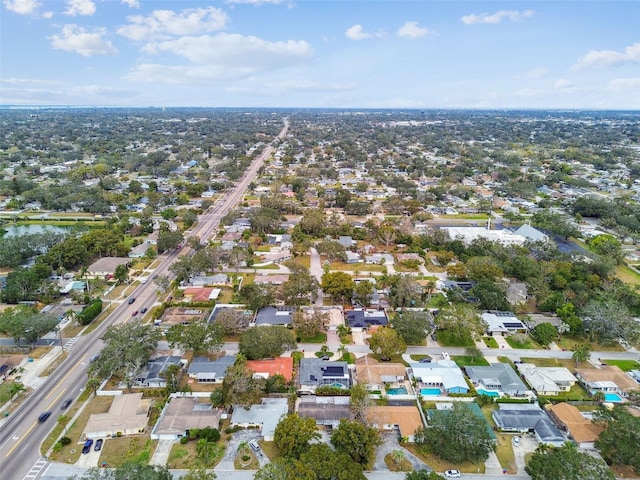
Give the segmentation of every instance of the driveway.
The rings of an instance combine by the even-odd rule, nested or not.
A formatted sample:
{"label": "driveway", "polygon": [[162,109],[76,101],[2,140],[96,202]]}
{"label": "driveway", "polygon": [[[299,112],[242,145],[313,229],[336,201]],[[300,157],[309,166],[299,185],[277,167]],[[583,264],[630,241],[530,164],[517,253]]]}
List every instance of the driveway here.
{"label": "driveway", "polygon": [[[237,454],[239,445],[243,442],[248,442],[252,440],[258,440],[262,438],[259,431],[254,429],[241,430],[232,434],[231,438],[227,444],[224,456],[220,462],[214,469],[215,473],[235,470],[234,461]],[[255,453],[260,463],[260,467],[262,467],[268,463],[268,459],[261,450]],[[218,478],[225,478],[224,475],[218,474]]]}
{"label": "driveway", "polygon": [[404,454],[406,459],[412,463],[414,470],[425,469],[430,471],[433,470],[409,451],[400,446],[397,432],[384,432],[380,435],[383,443],[377,449],[375,462],[373,467],[373,471],[383,471],[390,472],[384,460],[385,456],[395,450],[401,450]]}

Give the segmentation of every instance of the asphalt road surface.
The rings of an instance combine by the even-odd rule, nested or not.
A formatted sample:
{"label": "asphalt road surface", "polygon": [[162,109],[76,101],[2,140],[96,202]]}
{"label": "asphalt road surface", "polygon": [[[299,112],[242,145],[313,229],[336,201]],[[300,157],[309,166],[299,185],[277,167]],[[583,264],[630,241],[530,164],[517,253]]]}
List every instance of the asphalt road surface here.
{"label": "asphalt road surface", "polygon": [[[146,307],[150,308],[157,299],[157,286],[152,282],[139,285],[130,296],[137,300],[133,303],[123,302],[89,335],[81,337],[73,346],[67,358],[55,372],[49,376],[39,388],[35,390],[5,422],[0,430],[0,478],[4,480],[33,480],[39,477],[47,468],[49,462],[43,460],[40,454],[40,444],[56,424],[56,420],[60,413],[60,405],[67,398],[76,399],[83,390],[87,378],[86,374],[92,356],[99,354],[103,346],[100,338],[109,326],[131,320],[133,311]],[[259,169],[274,150],[274,142],[284,139],[290,122],[285,118],[283,128],[272,144],[268,145],[249,167],[233,189],[215,203],[208,211],[201,215],[197,224],[187,237],[195,236],[205,242],[212,233],[216,232],[220,219],[240,201],[250,182],[254,180]],[[160,255],[161,264],[154,270],[154,275],[165,275],[171,278],[175,277],[168,268],[179,256],[187,253],[188,247]],[[45,411],[53,411],[51,417],[43,423],[38,423],[38,416]]]}

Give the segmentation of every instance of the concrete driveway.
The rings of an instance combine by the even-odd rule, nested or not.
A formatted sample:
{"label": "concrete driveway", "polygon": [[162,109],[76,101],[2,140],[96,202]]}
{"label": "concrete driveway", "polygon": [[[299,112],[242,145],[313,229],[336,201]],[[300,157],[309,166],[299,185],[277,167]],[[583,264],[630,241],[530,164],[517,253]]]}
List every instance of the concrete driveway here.
{"label": "concrete driveway", "polygon": [[395,450],[399,450],[403,451],[405,458],[411,462],[414,470],[425,469],[430,471],[433,470],[409,451],[400,446],[397,432],[384,432],[380,435],[383,442],[377,449],[375,462],[373,467],[373,471],[383,471],[390,472],[384,460],[385,456]]}
{"label": "concrete driveway", "polygon": [[[221,472],[235,471],[234,461],[238,452],[239,445],[243,442],[248,442],[252,440],[259,440],[262,438],[259,431],[253,429],[251,430],[241,430],[232,434],[231,438],[227,444],[224,456],[220,463],[216,466],[214,470],[216,473]],[[258,459],[261,467],[267,464],[269,461],[265,454],[261,450],[255,453]],[[222,475],[218,475],[219,478],[226,478]]]}

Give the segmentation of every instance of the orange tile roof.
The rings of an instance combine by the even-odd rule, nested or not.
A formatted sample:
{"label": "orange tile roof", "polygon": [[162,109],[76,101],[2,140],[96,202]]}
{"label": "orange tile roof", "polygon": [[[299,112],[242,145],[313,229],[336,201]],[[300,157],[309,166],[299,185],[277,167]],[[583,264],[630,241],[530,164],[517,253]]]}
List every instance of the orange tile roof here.
{"label": "orange tile roof", "polygon": [[373,406],[368,409],[367,416],[370,422],[376,424],[380,427],[384,424],[398,425],[401,436],[408,437],[414,434],[417,428],[423,426],[422,419],[416,406]]}
{"label": "orange tile roof", "polygon": [[603,429],[602,427],[593,423],[584,417],[577,408],[569,404],[563,402],[558,404],[547,407],[559,421],[565,425],[574,440],[579,443],[586,442],[592,442],[596,440]]}
{"label": "orange tile roof", "polygon": [[246,367],[256,373],[272,375],[279,374],[283,375],[287,381],[291,381],[293,369],[293,357],[279,357],[274,359],[252,360],[248,360],[246,363]]}

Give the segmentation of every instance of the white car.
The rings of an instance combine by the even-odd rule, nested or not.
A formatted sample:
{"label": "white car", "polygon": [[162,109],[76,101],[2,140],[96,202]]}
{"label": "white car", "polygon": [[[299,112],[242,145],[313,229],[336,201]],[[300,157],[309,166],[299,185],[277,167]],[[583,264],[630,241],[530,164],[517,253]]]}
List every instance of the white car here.
{"label": "white car", "polygon": [[459,470],[448,470],[444,472],[444,476],[447,478],[460,478],[461,476],[461,474]]}
{"label": "white car", "polygon": [[517,436],[516,436],[512,438],[512,444],[514,447],[518,447],[519,446],[521,441],[521,437]]}

